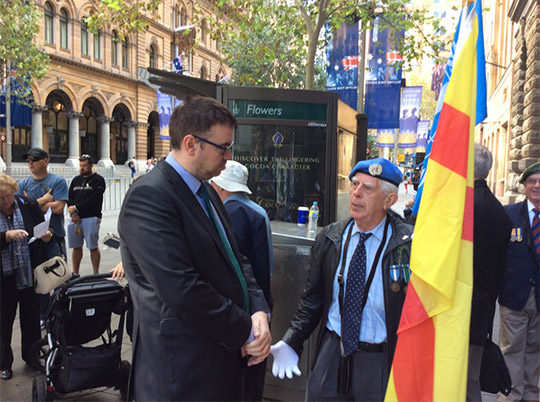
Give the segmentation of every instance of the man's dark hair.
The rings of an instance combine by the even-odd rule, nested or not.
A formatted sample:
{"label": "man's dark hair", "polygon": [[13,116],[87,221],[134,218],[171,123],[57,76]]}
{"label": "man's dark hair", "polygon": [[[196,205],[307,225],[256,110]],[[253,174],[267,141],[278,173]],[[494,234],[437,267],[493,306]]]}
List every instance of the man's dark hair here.
{"label": "man's dark hair", "polygon": [[207,132],[214,125],[219,124],[237,128],[237,122],[234,116],[225,106],[214,99],[209,97],[199,96],[190,96],[185,99],[183,103],[174,109],[170,119],[169,130],[172,149],[180,149],[184,137],[189,134],[196,135],[205,138]]}
{"label": "man's dark hair", "polygon": [[94,164],[94,160],[93,159],[90,155],[86,154],[84,154],[80,156],[79,161],[88,161],[89,164],[92,165]]}

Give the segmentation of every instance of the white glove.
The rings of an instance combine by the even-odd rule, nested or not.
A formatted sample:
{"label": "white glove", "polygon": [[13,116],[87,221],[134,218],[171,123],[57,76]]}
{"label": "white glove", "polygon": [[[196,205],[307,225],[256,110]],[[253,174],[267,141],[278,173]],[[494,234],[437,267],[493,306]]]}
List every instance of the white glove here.
{"label": "white glove", "polygon": [[272,374],[276,377],[283,379],[285,375],[291,380],[293,377],[293,373],[300,377],[301,373],[298,367],[299,356],[288,344],[283,341],[280,341],[271,347],[271,354],[273,355],[274,359],[272,370]]}

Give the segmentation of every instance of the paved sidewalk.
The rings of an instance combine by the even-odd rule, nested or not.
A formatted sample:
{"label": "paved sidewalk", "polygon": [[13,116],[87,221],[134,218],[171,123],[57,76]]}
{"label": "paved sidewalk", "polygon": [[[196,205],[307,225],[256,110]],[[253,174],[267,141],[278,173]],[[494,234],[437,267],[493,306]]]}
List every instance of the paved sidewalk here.
{"label": "paved sidewalk", "polygon": [[[6,381],[0,379],[0,401],[27,401],[31,400],[32,394],[32,383],[34,377],[41,374],[27,367],[21,357],[20,351],[21,345],[21,336],[19,322],[17,317],[14,324],[12,346],[15,359],[13,366],[13,379]],[[109,248],[102,244],[102,240],[108,232],[117,233],[117,221],[119,211],[104,212],[100,230],[100,244],[101,256],[100,273],[105,273],[116,265],[120,260],[120,251],[118,250]],[[120,393],[111,388],[98,388],[87,391],[78,392],[66,395],[62,400],[75,401],[101,401],[120,400]],[[83,258],[80,271],[81,275],[89,275],[93,273],[88,249],[84,248],[83,254]],[[122,351],[122,359],[131,361],[131,344],[128,336],[124,332]],[[71,269],[71,253],[68,248],[68,258],[69,266]],[[112,325],[113,330],[117,325],[117,318]],[[118,317],[113,314],[113,317]]]}

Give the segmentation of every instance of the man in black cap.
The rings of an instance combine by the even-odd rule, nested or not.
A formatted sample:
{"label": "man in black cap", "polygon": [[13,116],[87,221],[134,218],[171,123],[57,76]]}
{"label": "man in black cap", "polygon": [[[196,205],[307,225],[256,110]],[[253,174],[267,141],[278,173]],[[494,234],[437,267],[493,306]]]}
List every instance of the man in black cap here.
{"label": "man in black cap", "polygon": [[[53,234],[53,238],[50,242],[45,244],[49,258],[57,256],[62,256],[67,262],[65,239],[64,216],[64,209],[68,199],[68,187],[65,179],[57,175],[48,173],[49,156],[47,152],[40,148],[32,148],[22,157],[27,161],[29,169],[32,175],[18,182],[19,190],[20,193],[36,198],[42,211],[46,213],[50,208],[52,213],[50,224],[50,229]],[[40,298],[41,309],[40,313],[41,321],[44,321],[48,300],[48,294]]]}
{"label": "man in black cap", "polygon": [[272,347],[274,357],[273,374],[282,378],[300,374],[297,364],[304,342],[320,323],[313,370],[308,380],[306,400],[347,400],[380,401],[384,398],[397,338],[396,334],[410,274],[409,264],[412,228],[388,211],[398,198],[397,194],[402,175],[397,166],[383,158],[359,162],[351,171],[350,218],[327,226],[317,237],[313,247],[309,279],[293,320],[282,340]]}
{"label": "man in black cap", "polygon": [[536,163],[525,170],[520,181],[525,187],[526,199],[522,202],[504,207],[512,222],[512,228],[502,289],[499,296],[500,312],[500,326],[499,343],[512,379],[512,392],[506,397],[499,393],[499,401],[539,401],[540,359],[540,279],[539,275],[540,237],[540,163]]}

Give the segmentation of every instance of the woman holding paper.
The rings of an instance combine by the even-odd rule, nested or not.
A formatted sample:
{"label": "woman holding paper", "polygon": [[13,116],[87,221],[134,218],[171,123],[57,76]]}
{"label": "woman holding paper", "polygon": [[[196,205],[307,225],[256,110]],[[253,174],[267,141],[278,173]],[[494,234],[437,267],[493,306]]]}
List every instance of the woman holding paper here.
{"label": "woman holding paper", "polygon": [[41,338],[39,319],[39,301],[34,291],[33,268],[48,259],[42,242],[49,242],[53,234],[49,231],[39,239],[29,244],[28,240],[33,237],[33,227],[44,220],[42,212],[36,199],[15,194],[18,188],[17,182],[9,176],[0,173],[0,242],[1,260],[0,291],[0,379],[9,380],[12,376],[13,352],[11,348],[13,326],[18,304],[20,308],[19,317],[22,336],[22,358],[27,362],[31,361],[30,350],[34,342]]}

